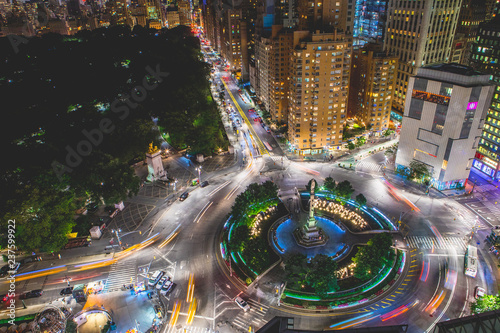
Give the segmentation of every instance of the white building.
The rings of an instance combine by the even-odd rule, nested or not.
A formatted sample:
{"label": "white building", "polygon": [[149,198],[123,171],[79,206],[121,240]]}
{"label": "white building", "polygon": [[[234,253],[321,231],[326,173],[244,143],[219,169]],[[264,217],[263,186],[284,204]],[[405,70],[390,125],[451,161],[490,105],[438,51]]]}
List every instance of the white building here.
{"label": "white building", "polygon": [[419,161],[427,165],[433,178],[433,186],[440,190],[454,188],[459,184],[463,185],[468,177],[481,134],[487,112],[490,105],[495,85],[490,84],[489,76],[475,71],[469,67],[456,64],[439,64],[430,66],[419,68],[416,76],[410,78],[406,98],[400,141],[396,161],[396,167],[398,171],[402,171],[409,166],[412,160]]}

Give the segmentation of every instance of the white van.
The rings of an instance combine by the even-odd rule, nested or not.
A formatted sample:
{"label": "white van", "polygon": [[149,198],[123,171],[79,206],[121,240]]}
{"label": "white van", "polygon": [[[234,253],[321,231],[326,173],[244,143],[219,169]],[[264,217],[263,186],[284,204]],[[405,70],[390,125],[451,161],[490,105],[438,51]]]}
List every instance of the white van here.
{"label": "white van", "polygon": [[162,271],[158,270],[153,273],[153,275],[149,278],[148,283],[149,287],[154,287],[165,273]]}

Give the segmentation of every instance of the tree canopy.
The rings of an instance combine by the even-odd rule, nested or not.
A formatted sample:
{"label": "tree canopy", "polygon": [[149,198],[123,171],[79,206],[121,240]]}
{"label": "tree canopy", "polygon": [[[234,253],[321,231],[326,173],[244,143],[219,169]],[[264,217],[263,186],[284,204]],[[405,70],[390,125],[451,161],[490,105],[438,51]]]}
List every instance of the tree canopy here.
{"label": "tree canopy", "polygon": [[500,296],[498,295],[485,295],[483,296],[478,298],[475,302],[471,303],[470,307],[472,315],[473,314],[478,314],[484,312],[500,309]]}
{"label": "tree canopy", "polygon": [[392,244],[392,236],[386,232],[384,233],[379,233],[369,240],[366,246],[361,246],[352,261],[356,264],[354,271],[354,275],[361,280],[368,280],[375,274],[385,265],[389,264],[394,255],[394,253],[391,248]]}
{"label": "tree canopy", "polygon": [[48,248],[57,249],[64,245],[66,233],[72,230],[75,200],[114,204],[138,192],[139,182],[130,166],[133,160],[142,159],[150,142],[158,145],[158,132],[152,118],[158,118],[158,124],[169,136],[172,145],[180,148],[187,147],[192,151],[208,154],[227,146],[227,140],[209,89],[209,66],[202,61],[199,42],[186,26],[163,31],[119,26],[80,32],[73,36],[50,34],[31,39],[15,53],[7,38],[0,38],[0,86],[3,93],[2,108],[9,113],[9,121],[0,132],[0,144],[6,157],[0,167],[0,211],[1,223],[7,223],[7,218],[16,219],[18,243],[22,249]]}
{"label": "tree canopy", "polygon": [[341,197],[343,197],[347,199],[350,199],[352,194],[354,193],[354,190],[352,186],[349,181],[345,180],[337,184],[336,189],[337,195]]}
{"label": "tree canopy", "polygon": [[330,257],[323,254],[319,254],[309,260],[305,255],[298,253],[292,253],[287,256],[284,261],[285,267],[285,279],[287,282],[289,288],[299,290],[306,288],[313,290],[318,295],[326,299],[328,292],[338,291],[336,272],[337,268],[337,263]]}

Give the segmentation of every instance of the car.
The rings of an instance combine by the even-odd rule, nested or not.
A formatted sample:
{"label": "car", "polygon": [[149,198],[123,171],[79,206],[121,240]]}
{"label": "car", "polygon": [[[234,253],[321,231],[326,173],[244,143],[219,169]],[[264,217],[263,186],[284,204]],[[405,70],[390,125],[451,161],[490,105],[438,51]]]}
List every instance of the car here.
{"label": "car", "polygon": [[271,130],[268,128],[266,128],[266,132],[269,133],[271,133]]}
{"label": "car", "polygon": [[162,287],[160,291],[161,294],[165,295],[170,292],[173,286],[173,282],[169,280],[167,280]]}
{"label": "car", "polygon": [[477,299],[484,296],[486,292],[485,289],[482,288],[478,286],[476,286],[475,290],[474,297]]}
{"label": "car", "polygon": [[241,297],[237,296],[235,299],[236,304],[246,312],[251,309],[247,302],[242,299]]}
{"label": "car", "polygon": [[264,129],[266,127],[264,123],[261,122],[261,125]]}
{"label": "car", "polygon": [[182,201],[186,200],[189,195],[189,194],[188,192],[184,192],[184,194],[183,192],[179,198],[180,201]]}
{"label": "car", "polygon": [[201,187],[205,187],[209,185],[209,182],[207,181],[205,181],[200,184]]}
{"label": "car", "polygon": [[160,290],[163,286],[164,284],[167,280],[167,276],[163,276],[159,281],[156,286],[156,289]]}
{"label": "car", "polygon": [[16,274],[21,264],[20,262],[15,262],[14,264],[10,264],[3,266],[0,270],[0,276],[2,276],[2,277],[9,274]]}
{"label": "car", "polygon": [[20,295],[21,300],[22,299],[26,299],[40,297],[42,296],[43,292],[41,289],[37,289],[39,290],[34,290],[26,292]]}
{"label": "car", "polygon": [[0,296],[0,303],[4,303],[9,301],[10,299],[14,298],[14,296],[12,293],[11,295],[7,294],[3,294],[1,295]]}
{"label": "car", "polygon": [[248,110],[248,112],[253,113],[256,111],[252,108]]}
{"label": "car", "polygon": [[62,289],[60,292],[60,294],[61,296],[66,295],[71,295],[73,291],[73,287],[69,287]]}
{"label": "car", "polygon": [[165,273],[165,272],[158,270],[153,273],[153,275],[149,278],[148,283],[148,284],[150,287],[154,287]]}

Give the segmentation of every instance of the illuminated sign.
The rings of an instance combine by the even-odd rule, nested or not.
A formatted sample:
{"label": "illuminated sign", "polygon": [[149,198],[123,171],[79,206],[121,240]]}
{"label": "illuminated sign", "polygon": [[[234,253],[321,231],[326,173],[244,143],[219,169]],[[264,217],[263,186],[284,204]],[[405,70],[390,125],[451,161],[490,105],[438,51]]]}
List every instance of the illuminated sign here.
{"label": "illuminated sign", "polygon": [[484,157],[483,160],[484,163],[495,169],[496,169],[497,165],[497,162],[496,162],[491,159],[487,157]]}
{"label": "illuminated sign", "polygon": [[477,107],[478,102],[470,102],[469,104],[468,102],[467,110],[475,110]]}
{"label": "illuminated sign", "polygon": [[474,160],[473,165],[476,168],[480,170],[481,170],[481,168],[483,164],[483,163],[477,160]]}
{"label": "illuminated sign", "polygon": [[434,155],[427,152],[423,151],[419,149],[414,149],[417,151],[433,157],[438,157]]}

